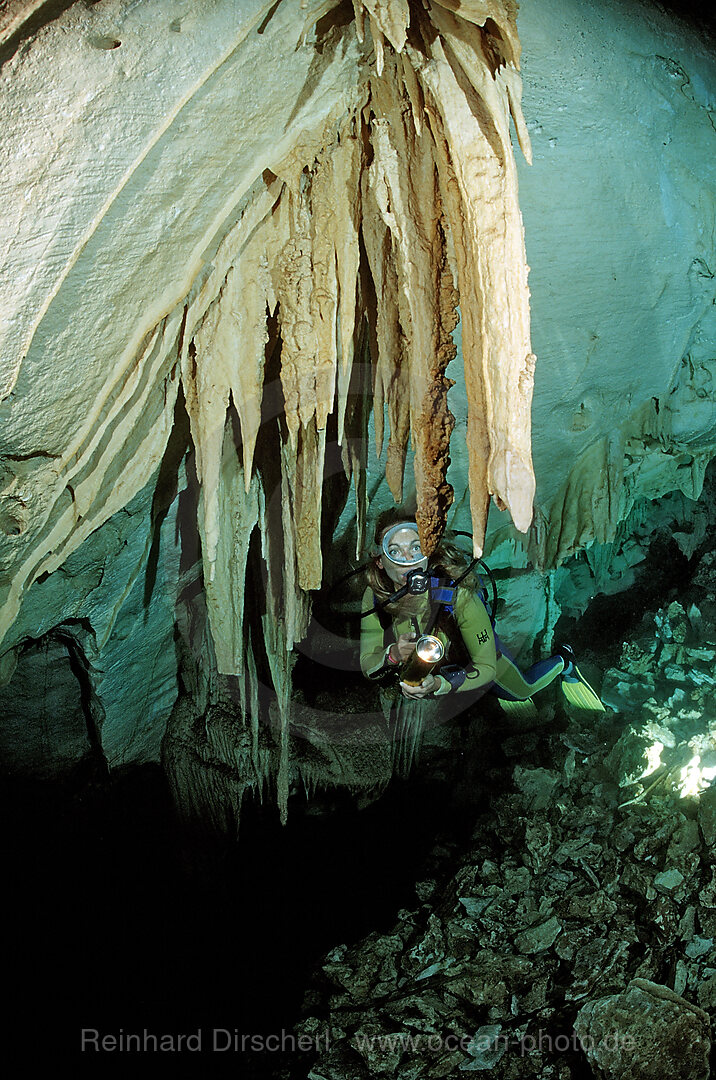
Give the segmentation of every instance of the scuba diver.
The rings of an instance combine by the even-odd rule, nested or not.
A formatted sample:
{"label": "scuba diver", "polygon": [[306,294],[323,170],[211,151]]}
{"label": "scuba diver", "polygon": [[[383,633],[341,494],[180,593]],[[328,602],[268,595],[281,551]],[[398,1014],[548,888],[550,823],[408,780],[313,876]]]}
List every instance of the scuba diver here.
{"label": "scuba diver", "polygon": [[557,654],[537,663],[523,674],[494,631],[496,592],[493,581],[492,611],[487,611],[488,595],[470,584],[477,558],[466,568],[464,554],[444,540],[429,559],[422,554],[416,522],[391,510],[379,517],[375,535],[376,548],[366,573],[369,583],[363,596],[359,663],[366,678],[387,681],[385,676],[399,672],[401,696],[409,702],[422,703],[448,695],[479,691],[496,695],[505,711],[529,716],[537,713],[531,697],[559,678],[566,700],[583,709],[605,711],[600,699],[581,675],[570,646],[562,646]]}

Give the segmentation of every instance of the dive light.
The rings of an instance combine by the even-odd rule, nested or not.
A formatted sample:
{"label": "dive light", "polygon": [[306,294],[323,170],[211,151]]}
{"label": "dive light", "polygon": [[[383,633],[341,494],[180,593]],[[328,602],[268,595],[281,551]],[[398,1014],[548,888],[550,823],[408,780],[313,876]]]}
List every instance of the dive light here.
{"label": "dive light", "polygon": [[436,664],[444,658],[444,647],[440,639],[430,634],[423,634],[417,640],[415,648],[410,657],[406,660],[400,680],[410,686],[418,686],[432,671]]}

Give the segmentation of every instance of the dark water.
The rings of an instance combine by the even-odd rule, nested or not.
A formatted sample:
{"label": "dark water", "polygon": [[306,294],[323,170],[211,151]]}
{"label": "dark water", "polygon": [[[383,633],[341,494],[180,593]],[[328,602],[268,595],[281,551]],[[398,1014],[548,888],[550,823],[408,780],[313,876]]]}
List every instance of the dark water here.
{"label": "dark water", "polygon": [[[190,835],[176,823],[161,769],[146,765],[104,781],[80,776],[64,786],[5,782],[2,791],[5,916],[5,969],[12,996],[6,1050],[15,1043],[25,1059],[44,1057],[104,1068],[112,1055],[128,1071],[165,1055],[81,1052],[82,1029],[96,1029],[100,1036],[134,1032],[201,1034],[202,1053],[211,1072],[227,1064],[236,1075],[272,1076],[288,1065],[292,1079],[305,1074],[306,1060],[288,1052],[236,1053],[242,1036],[279,1034],[295,1024],[310,972],[327,948],[358,939],[371,930],[388,931],[399,907],[415,905],[414,883],[440,829],[455,835],[471,826],[465,815],[455,819],[445,788],[397,785],[377,803],[361,811],[339,804],[320,816],[307,816],[296,802],[286,828],[279,826],[275,807],[247,804],[239,846]],[[221,1029],[217,1042],[231,1049],[213,1051],[214,1029]]]}
{"label": "dark water", "polygon": [[[415,906],[414,882],[424,876],[424,863],[439,838],[466,839],[489,791],[475,792],[472,804],[455,804],[456,783],[396,782],[378,802],[358,812],[347,799],[309,815],[304,800],[293,798],[287,827],[280,826],[275,805],[246,804],[240,844],[189,834],[176,820],[161,768],[143,765],[108,777],[81,770],[63,784],[0,780],[3,911],[3,974],[8,993],[3,1040],[6,1056],[17,1050],[23,1060],[86,1065],[94,1074],[116,1059],[123,1073],[176,1061],[174,1054],[80,1051],[83,1028],[111,1038],[146,1030],[155,1036],[201,1035],[201,1072],[229,1071],[240,1077],[304,1077],[312,1060],[290,1052],[237,1051],[250,1037],[290,1034],[311,974],[328,948],[358,940],[370,931],[389,932],[399,908]],[[564,619],[559,631],[583,655],[606,662],[651,606],[672,598],[688,599],[691,567],[665,539],[654,544],[638,586],[619,597],[597,598],[578,624]],[[484,768],[493,759],[501,785],[499,737],[495,745],[472,748]],[[214,1029],[222,1050],[213,1050]]]}

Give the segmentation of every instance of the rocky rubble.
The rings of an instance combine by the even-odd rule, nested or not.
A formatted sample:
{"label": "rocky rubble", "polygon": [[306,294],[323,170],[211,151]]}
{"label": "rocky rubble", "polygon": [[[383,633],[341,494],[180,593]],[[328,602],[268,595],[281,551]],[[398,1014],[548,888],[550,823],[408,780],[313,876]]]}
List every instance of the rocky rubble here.
{"label": "rocky rubble", "polygon": [[322,1037],[329,1048],[310,1066],[310,1080],[380,1077],[419,1080],[488,1071],[506,1080],[528,1077],[563,1080],[592,1075],[637,1080],[672,1074],[687,1080],[709,1076],[710,1016],[716,1007],[716,786],[708,787],[716,761],[716,710],[712,709],[716,650],[716,559],[706,556],[695,579],[700,605],[677,600],[644,615],[639,632],[623,646],[619,666],[608,671],[603,682],[607,713],[599,718],[574,714],[542,731],[503,738],[504,766],[485,775],[485,783],[499,792],[476,824],[468,851],[446,845],[417,886],[415,908],[399,911],[392,932],[333,948],[307,997],[301,1034]]}

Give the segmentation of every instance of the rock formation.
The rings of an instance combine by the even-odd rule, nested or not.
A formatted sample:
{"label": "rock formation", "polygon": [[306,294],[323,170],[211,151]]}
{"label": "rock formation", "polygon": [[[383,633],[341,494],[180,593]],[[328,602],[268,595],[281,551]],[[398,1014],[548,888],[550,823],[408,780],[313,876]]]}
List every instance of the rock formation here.
{"label": "rock formation", "polygon": [[[326,551],[365,546],[367,497],[379,504],[415,488],[422,541],[430,548],[446,522],[471,530],[477,552],[485,545],[488,499],[509,514],[491,513],[490,557],[512,575],[504,584],[513,627],[527,644],[548,642],[562,602],[582,606],[615,567],[632,566],[621,547],[644,501],[675,489],[697,498],[713,447],[713,267],[711,247],[709,49],[678,21],[631,11],[623,20],[576,4],[525,3],[519,19],[530,40],[527,122],[522,115],[516,7],[510,0],[241,3],[185,7],[166,0],[114,4],[6,5],[2,17],[2,206],[0,511],[2,679],[10,688],[41,664],[40,640],[73,717],[79,677],[91,746],[111,765],[157,758],[168,714],[182,684],[166,755],[182,775],[206,775],[209,760],[232,769],[230,803],[277,772],[284,809],[290,784],[317,782],[319,767],[292,767],[289,725],[296,646],[307,632],[312,600],[326,580]],[[532,356],[524,240],[517,191],[518,168],[531,248],[534,327],[540,358],[531,447]],[[536,145],[532,173],[513,158],[510,123],[527,159]],[[588,579],[582,565],[555,566],[590,544]],[[629,110],[615,72],[623,70],[635,107]]]}
{"label": "rock formation", "polygon": [[[102,18],[74,8],[5,63],[5,196],[12,208],[12,237],[8,236],[2,395],[6,413],[3,635],[8,636],[28,588],[54,571],[152,478],[168,443],[179,386],[188,412],[199,494],[198,519],[207,614],[217,671],[239,677],[243,703],[257,694],[246,652],[243,598],[250,532],[258,526],[267,570],[267,653],[286,739],[292,646],[307,630],[308,594],[322,582],[321,516],[328,423],[358,484],[367,464],[360,414],[349,408],[355,365],[370,365],[376,416],[386,403],[390,427],[387,478],[397,502],[402,495],[406,446],[412,436],[419,525],[426,550],[433,549],[453,496],[445,477],[452,424],[444,370],[456,352],[451,336],[460,302],[469,411],[470,486],[476,550],[482,551],[490,493],[524,532],[531,519],[534,484],[530,458],[530,408],[533,370],[523,236],[509,128],[511,114],[527,153],[529,145],[520,107],[519,46],[511,3],[424,6],[399,0],[386,5],[356,3],[352,19],[345,5],[256,5],[240,13],[229,47],[170,87],[174,97],[119,144],[110,116],[116,83],[129,78],[137,109],[155,104],[141,87],[157,58],[140,34],[155,12],[122,13],[111,36],[99,34]],[[292,85],[302,88],[261,131],[242,101],[228,125],[224,118],[229,97],[251,95],[253,53],[292,66]],[[186,192],[182,177],[198,154],[191,144],[202,125],[222,132],[213,150],[222,195]],[[41,72],[62,33],[96,63],[80,95],[71,74],[48,89]],[[40,111],[68,127],[62,170],[45,159],[51,145],[26,110],[33,91]],[[99,190],[84,191],[93,153],[110,163]],[[82,157],[78,188],[67,191],[65,168],[75,152]],[[60,373],[70,364],[83,373],[68,386]],[[191,22],[168,25],[168,34],[192,33]],[[37,261],[34,253],[47,235],[50,249]],[[168,277],[147,261],[173,263]],[[23,139],[30,143],[19,167],[14,165]],[[211,21],[192,30],[210,36]]]}
{"label": "rock formation", "polygon": [[[97,811],[88,779],[127,776],[165,775],[180,813],[226,838],[236,836],[246,795],[270,795],[267,836],[307,823],[335,798],[377,811],[395,770],[394,745],[373,689],[355,670],[358,598],[341,579],[366,552],[376,511],[414,495],[423,545],[430,551],[446,526],[467,532],[499,576],[501,636],[535,660],[568,625],[581,658],[593,663],[607,712],[595,722],[548,701],[534,730],[499,730],[487,704],[426,731],[416,771],[471,813],[479,791],[487,807],[461,851],[451,836],[429,856],[411,898],[365,938],[334,939],[307,995],[299,1032],[326,1044],[305,1065],[313,1078],[492,1075],[569,1080],[591,1066],[597,1076],[707,1075],[716,992],[716,725],[716,557],[712,551],[716,401],[714,45],[704,32],[649,0],[485,0],[100,0],[13,0],[0,4],[0,757],[10,796],[23,789],[44,839],[16,876],[28,931],[15,944],[32,995],[33,1039],[43,998],[32,960],[64,955],[49,940],[60,925],[73,965],[84,941],[88,999],[108,977],[117,1003],[136,978],[134,948],[157,954],[158,934],[145,913],[170,908],[165,956],[202,920],[188,898],[147,891],[135,864],[108,872],[127,823],[98,815],[96,852],[79,829],[74,860],[45,860],[72,880],[55,905],[43,856],[66,831],[44,829],[41,791],[81,790],[69,826]],[[226,927],[197,935],[196,951],[227,944],[238,922],[224,868]],[[108,925],[130,971],[93,954]],[[67,963],[43,988],[56,1016]],[[280,864],[280,843],[259,852],[261,866]],[[135,874],[118,901],[101,894]],[[174,995],[186,1012],[187,972]]]}

